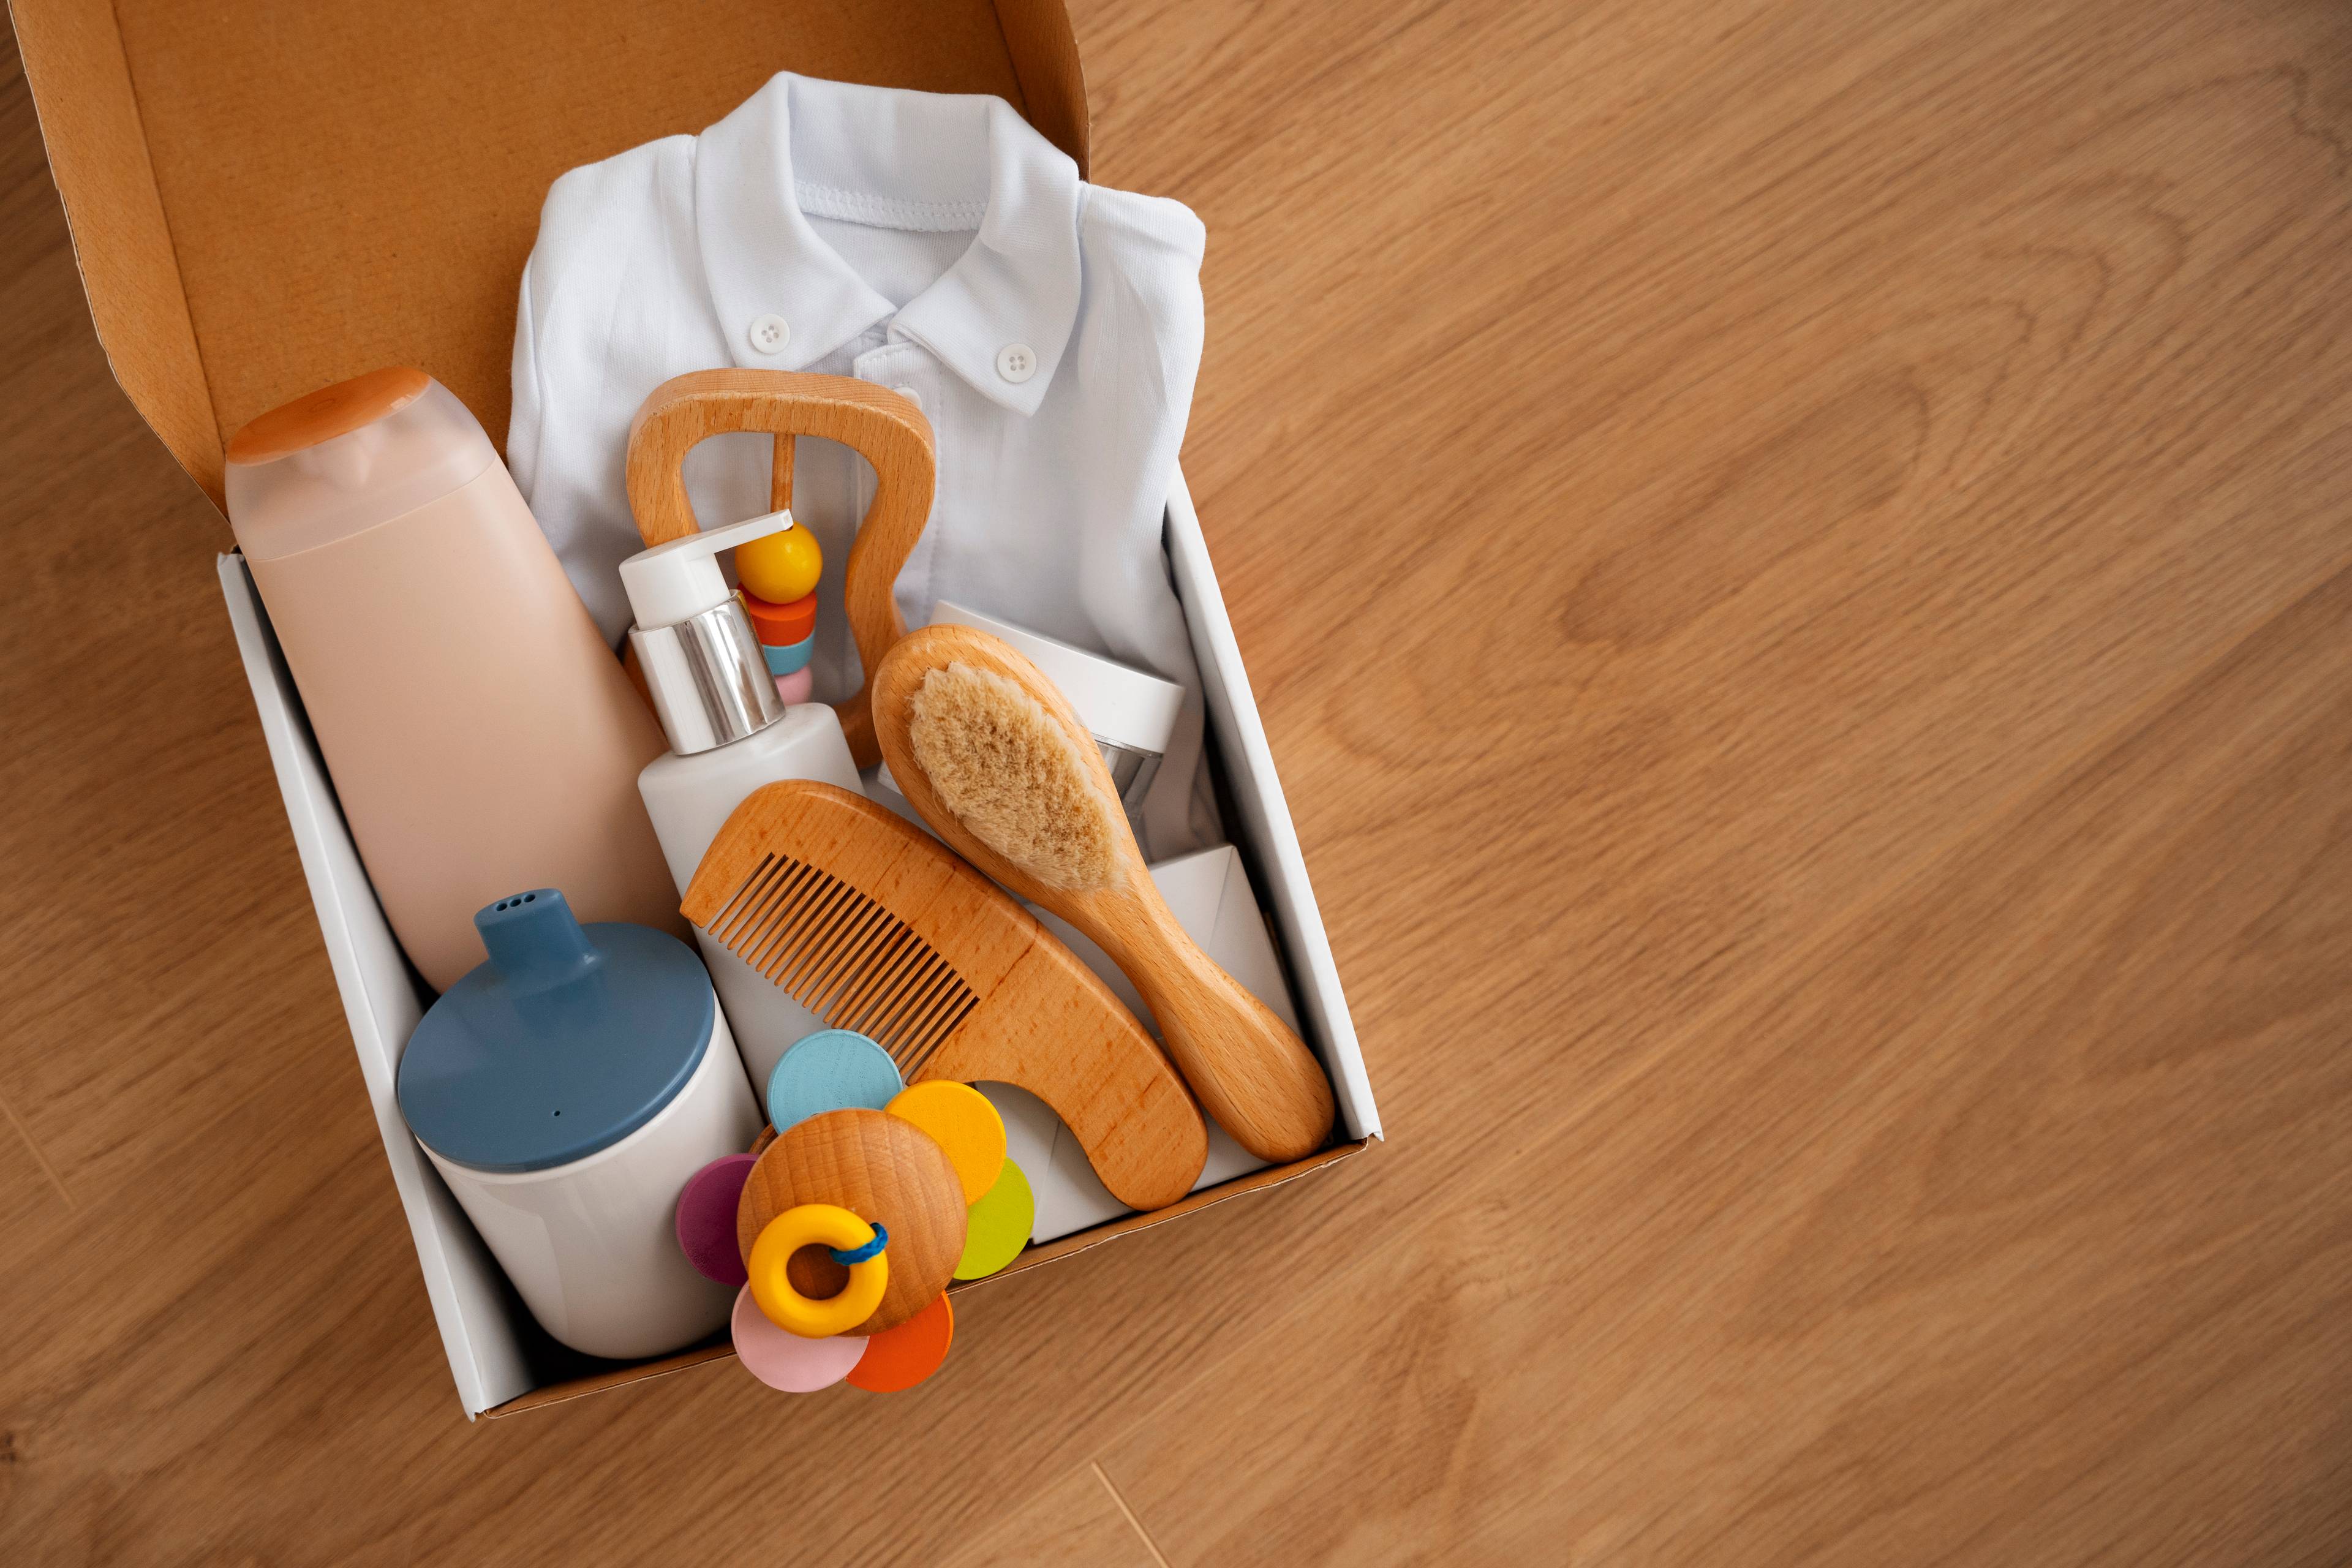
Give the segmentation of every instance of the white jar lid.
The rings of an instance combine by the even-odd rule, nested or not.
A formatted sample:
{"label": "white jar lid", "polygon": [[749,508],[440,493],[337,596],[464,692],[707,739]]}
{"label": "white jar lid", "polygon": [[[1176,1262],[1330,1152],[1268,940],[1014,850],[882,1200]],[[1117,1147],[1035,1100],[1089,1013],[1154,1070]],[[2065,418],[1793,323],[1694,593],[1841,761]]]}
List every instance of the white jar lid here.
{"label": "white jar lid", "polygon": [[1159,677],[943,599],[933,605],[929,625],[961,625],[997,636],[1028,658],[1059,688],[1077,715],[1098,741],[1158,756],[1166,752],[1184,695],[1181,687]]}

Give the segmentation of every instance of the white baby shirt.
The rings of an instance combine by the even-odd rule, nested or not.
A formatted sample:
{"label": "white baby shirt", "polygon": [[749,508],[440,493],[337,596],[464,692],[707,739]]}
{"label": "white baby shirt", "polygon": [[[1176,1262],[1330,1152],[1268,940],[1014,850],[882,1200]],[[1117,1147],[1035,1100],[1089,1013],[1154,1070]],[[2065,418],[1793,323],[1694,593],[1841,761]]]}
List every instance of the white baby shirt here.
{"label": "white baby shirt", "polygon": [[[1180,203],[1097,187],[1002,100],[854,86],[783,73],[702,135],[668,137],[562,175],[551,187],[520,289],[508,465],[605,637],[617,643],[631,622],[617,564],[641,547],[623,484],[628,425],[644,397],[673,374],[726,365],[849,375],[914,397],[935,430],[939,489],[928,528],[896,587],[910,626],[942,596],[1157,672],[1187,689],[1185,713],[1143,813],[1155,856],[1182,852],[1214,833],[1200,764],[1200,678],[1160,551],[1161,522],[1202,351],[1203,226]],[[798,443],[793,511],[824,549],[814,667],[817,696],[835,700],[856,690],[860,668],[842,609],[842,578],[856,523],[871,498],[871,468],[845,447],[805,437]],[[688,489],[706,527],[766,511],[771,444],[764,435],[708,440],[687,461]]]}

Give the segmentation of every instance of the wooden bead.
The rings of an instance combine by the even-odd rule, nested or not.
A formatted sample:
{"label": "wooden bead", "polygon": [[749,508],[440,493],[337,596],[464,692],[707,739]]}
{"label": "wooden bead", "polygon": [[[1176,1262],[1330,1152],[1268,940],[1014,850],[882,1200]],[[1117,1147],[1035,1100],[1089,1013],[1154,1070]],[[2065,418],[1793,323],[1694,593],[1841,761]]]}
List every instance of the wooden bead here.
{"label": "wooden bead", "polygon": [[741,598],[756,636],[763,647],[786,646],[807,639],[814,635],[816,615],[816,599],[813,594],[787,603],[774,603],[748,593]]}
{"label": "wooden bead", "polygon": [[771,644],[762,646],[765,666],[772,677],[793,675],[810,668],[814,655],[815,639],[812,637],[795,643],[781,645]]}
{"label": "wooden bead", "polygon": [[738,546],[734,557],[738,577],[747,595],[781,606],[813,595],[824,566],[821,548],[811,531],[797,525]]}
{"label": "wooden bead", "polygon": [[[852,1108],[811,1117],[781,1133],[759,1158],[745,1183],[737,1217],[738,1246],[747,1260],[766,1224],[786,1210],[805,1204],[834,1204],[888,1230],[889,1277],[881,1304],[854,1332],[875,1334],[905,1321],[943,1291],[962,1255],[968,1232],[961,1183],[945,1152],[920,1128],[879,1110]],[[796,1253],[787,1271],[793,1289],[814,1300],[831,1297],[846,1284],[846,1273],[818,1247]]]}

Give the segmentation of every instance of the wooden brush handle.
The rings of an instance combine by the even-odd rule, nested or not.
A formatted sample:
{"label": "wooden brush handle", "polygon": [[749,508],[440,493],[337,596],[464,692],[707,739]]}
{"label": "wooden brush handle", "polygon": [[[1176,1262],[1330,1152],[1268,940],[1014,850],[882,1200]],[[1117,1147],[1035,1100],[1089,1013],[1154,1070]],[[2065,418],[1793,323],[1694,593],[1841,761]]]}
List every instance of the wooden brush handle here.
{"label": "wooden brush handle", "polygon": [[772,497],[790,499],[792,437],[804,435],[837,441],[856,450],[873,466],[877,479],[874,500],[859,526],[843,581],[846,613],[866,678],[857,693],[835,706],[855,760],[863,768],[881,760],[873,731],[869,699],[873,672],[906,628],[893,596],[896,580],[927,524],[935,489],[936,465],[931,430],[915,404],[895,393],[848,378],[795,373],[719,368],[679,375],[655,388],[632,420],[626,462],[626,489],[640,534],[649,548],[698,531],[681,469],[688,450],[707,437],[721,434],[766,431],[778,437],[772,472]]}
{"label": "wooden brush handle", "polygon": [[1333,1122],[1335,1107],[1328,1076],[1297,1035],[1275,1014],[1199,948],[1167,906],[1138,858],[1124,894],[1063,895],[1070,909],[1045,903],[1097,942],[1132,981],[1160,1025],[1163,1043],[1210,1115],[1244,1149],[1273,1163],[1300,1159],[1321,1147]]}
{"label": "wooden brush handle", "polygon": [[[1332,1125],[1335,1104],[1327,1075],[1297,1035],[1202,952],[1182,928],[1150,879],[1096,743],[1057,688],[1018,651],[987,633],[957,626],[932,626],[901,638],[877,671],[872,695],[877,734],[893,775],[920,816],[974,866],[1016,894],[1058,915],[1098,943],[1134,984],[1160,1024],[1163,1045],[1206,1110],[1244,1149],[1271,1163],[1298,1159],[1320,1148]],[[930,672],[958,662],[1001,676],[1030,694],[1070,739],[1073,753],[1093,779],[1105,825],[1119,841],[1124,869],[1108,888],[1082,891],[1045,883],[983,844],[945,805],[914,757],[911,738],[913,700]]]}

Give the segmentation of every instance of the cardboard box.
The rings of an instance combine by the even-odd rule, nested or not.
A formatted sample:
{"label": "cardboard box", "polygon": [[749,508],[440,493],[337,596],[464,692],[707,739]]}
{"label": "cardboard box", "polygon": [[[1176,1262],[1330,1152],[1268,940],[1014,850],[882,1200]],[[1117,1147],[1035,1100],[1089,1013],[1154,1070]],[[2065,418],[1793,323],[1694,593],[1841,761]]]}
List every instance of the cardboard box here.
{"label": "cardboard box", "polygon": [[[399,6],[323,7],[310,0],[12,0],[11,12],[101,343],[125,393],[217,505],[226,436],[254,416],[304,392],[389,363],[424,364],[460,395],[495,435],[506,428],[515,294],[547,185],[563,170],[718,120],[779,68],[880,85],[1001,95],[1086,168],[1088,125],[1076,46],[1059,0],[678,0],[669,5],[574,0],[405,0]],[[367,881],[241,557],[223,555],[219,574],[361,1064],[464,1409],[500,1415],[730,1354],[723,1342],[633,1366],[590,1363],[541,1334],[399,1119],[393,1068],[425,1005]],[[997,1279],[1343,1160],[1380,1135],[1378,1118],[1334,965],[1197,519],[1180,480],[1168,506],[1165,548],[1204,680],[1212,752],[1234,840],[1277,932],[1306,1037],[1333,1076],[1343,1142],[1303,1161],[1243,1176],[1161,1211],[1126,1217],[1029,1250]]]}

